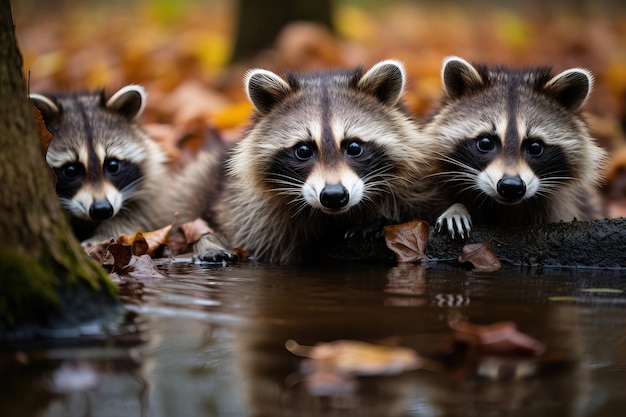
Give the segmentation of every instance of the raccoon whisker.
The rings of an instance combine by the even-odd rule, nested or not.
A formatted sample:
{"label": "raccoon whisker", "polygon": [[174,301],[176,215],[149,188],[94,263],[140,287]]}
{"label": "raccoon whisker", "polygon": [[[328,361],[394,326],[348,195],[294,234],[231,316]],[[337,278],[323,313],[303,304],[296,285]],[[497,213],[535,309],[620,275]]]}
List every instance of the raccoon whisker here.
{"label": "raccoon whisker", "polygon": [[448,162],[470,172],[477,174],[481,173],[479,172],[481,171],[467,164],[453,158],[446,156],[442,158],[443,161]]}
{"label": "raccoon whisker", "polygon": [[284,196],[300,196],[301,194],[301,188],[297,187],[299,188],[283,188],[272,190],[267,190],[276,194]]}
{"label": "raccoon whisker", "polygon": [[294,218],[300,215],[308,206],[307,202],[302,198],[300,199],[295,199],[290,201],[289,204],[293,204],[295,209],[291,217]]}
{"label": "raccoon whisker", "polygon": [[289,186],[295,188],[300,188],[303,186],[304,182],[290,177],[288,176],[282,176],[285,178],[270,178],[269,181],[270,182],[277,185],[278,186]]}
{"label": "raccoon whisker", "polygon": [[392,169],[385,166],[372,171],[368,173],[362,177],[362,182],[367,183],[374,178],[381,178],[377,181],[383,180],[385,181],[398,180],[404,180],[405,178],[396,175],[388,172]]}
{"label": "raccoon whisker", "polygon": [[542,183],[542,187],[538,190],[536,194],[539,195],[544,196],[551,199],[555,197],[560,195],[563,191],[561,183],[556,182],[551,184]]}
{"label": "raccoon whisker", "polygon": [[388,193],[392,195],[393,195],[393,190],[388,181],[380,180],[376,181],[373,181],[365,183],[365,185],[366,193],[373,192]]}
{"label": "raccoon whisker", "polygon": [[569,181],[575,180],[575,178],[573,177],[568,176],[558,177],[552,176],[550,177],[541,179],[542,185],[543,183],[548,184],[553,183],[557,184],[561,184],[565,183]]}
{"label": "raccoon whisker", "polygon": [[144,190],[141,188],[144,182],[143,178],[138,178],[125,186],[119,190],[125,200],[138,197]]}

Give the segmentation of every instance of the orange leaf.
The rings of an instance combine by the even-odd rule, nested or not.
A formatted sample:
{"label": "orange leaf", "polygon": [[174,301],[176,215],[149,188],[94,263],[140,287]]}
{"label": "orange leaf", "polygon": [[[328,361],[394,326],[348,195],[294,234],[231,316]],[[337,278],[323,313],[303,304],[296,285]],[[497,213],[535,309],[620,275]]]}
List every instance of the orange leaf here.
{"label": "orange leaf", "polygon": [[425,250],[429,235],[429,224],[421,220],[416,220],[398,225],[390,225],[384,227],[386,246],[396,254],[398,262],[414,262],[422,260],[426,258],[425,254]]}
{"label": "orange leaf", "polygon": [[329,371],[337,374],[358,375],[384,375],[395,374],[416,369],[422,366],[422,360],[413,349],[404,347],[375,345],[358,341],[342,340],[326,343],[320,343],[312,347],[300,345],[293,340],[289,340],[284,344],[288,350],[296,355],[310,358],[312,367],[316,371]]}
{"label": "orange leaf", "polygon": [[148,246],[147,255],[153,256],[156,251],[162,246],[167,244],[167,241],[172,230],[174,223],[160,229],[155,230],[150,232],[143,233],[143,237]]}
{"label": "orange leaf", "polygon": [[116,242],[123,245],[127,245],[132,247],[132,255],[139,256],[148,253],[149,246],[141,232],[141,228],[138,228],[134,235],[129,235],[123,234],[119,236]]}

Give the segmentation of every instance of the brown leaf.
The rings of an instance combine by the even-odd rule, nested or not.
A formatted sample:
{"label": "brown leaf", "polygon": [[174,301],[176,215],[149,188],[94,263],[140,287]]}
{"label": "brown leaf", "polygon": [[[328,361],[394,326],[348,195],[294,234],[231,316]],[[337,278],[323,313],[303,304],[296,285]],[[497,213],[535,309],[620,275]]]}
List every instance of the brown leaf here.
{"label": "brown leaf", "polygon": [[185,223],[181,225],[181,229],[185,237],[187,244],[191,244],[198,241],[202,236],[209,233],[213,233],[213,231],[207,223],[206,221],[200,218],[198,218],[193,221]]}
{"label": "brown leaf", "polygon": [[89,257],[100,265],[104,265],[107,259],[107,255],[109,255],[108,248],[109,250],[110,245],[114,243],[114,239],[109,239],[104,241],[103,241],[84,248],[86,253]]}
{"label": "brown leaf", "polygon": [[429,224],[421,220],[416,220],[398,225],[384,226],[385,239],[387,247],[393,251],[396,255],[398,262],[415,262],[425,259],[425,250],[429,235]]}
{"label": "brown leaf", "polygon": [[416,369],[422,366],[422,360],[415,351],[409,348],[396,346],[381,346],[358,341],[342,340],[326,343],[320,343],[312,347],[300,345],[293,340],[288,340],[285,344],[286,348],[295,355],[307,357],[311,359],[310,365],[314,371],[328,371],[343,375],[384,375],[395,374]]}
{"label": "brown leaf", "polygon": [[155,266],[150,256],[146,254],[132,257],[133,262],[126,267],[123,271],[119,273],[120,278],[132,278],[140,280],[160,279],[165,277]]}
{"label": "brown leaf", "polygon": [[501,267],[501,262],[492,250],[490,241],[489,242],[481,243],[468,244],[463,247],[462,252],[457,261],[461,263],[468,262],[474,266],[474,271],[482,271],[487,272],[499,270]]}
{"label": "brown leaf", "polygon": [[145,241],[148,246],[147,254],[154,257],[154,254],[161,246],[166,245],[171,232],[175,222],[165,227],[149,232],[143,233],[143,237]]}
{"label": "brown leaf", "polygon": [[136,256],[140,256],[148,253],[149,247],[148,243],[141,232],[141,228],[138,228],[134,235],[129,235],[123,234],[119,236],[116,242],[120,244],[125,245],[131,246],[132,250],[132,254]]}
{"label": "brown leaf", "polygon": [[114,258],[112,272],[122,270],[127,267],[132,257],[132,246],[118,243],[112,243],[108,248],[108,250]]}
{"label": "brown leaf", "polygon": [[484,326],[472,324],[464,321],[452,321],[449,326],[455,331],[454,335],[455,339],[477,347],[483,353],[498,355],[526,355],[535,356],[540,355],[545,352],[545,345],[539,341],[517,330],[515,323],[510,321],[499,322]]}

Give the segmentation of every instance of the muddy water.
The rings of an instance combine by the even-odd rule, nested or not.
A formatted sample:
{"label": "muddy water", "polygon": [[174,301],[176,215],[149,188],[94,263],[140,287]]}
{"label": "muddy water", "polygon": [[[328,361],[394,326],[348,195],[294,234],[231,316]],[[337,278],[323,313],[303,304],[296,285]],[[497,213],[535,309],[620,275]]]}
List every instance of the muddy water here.
{"label": "muddy water", "polygon": [[[113,342],[26,349],[20,353],[0,354],[0,416],[487,416],[618,416],[626,409],[626,294],[614,290],[626,290],[624,272],[580,270],[522,271],[508,268],[494,273],[474,273],[437,266],[430,268],[356,265],[298,269],[244,265],[228,267],[204,267],[184,264],[161,265],[166,278],[146,283],[134,283],[123,286],[124,299],[129,311],[122,326],[127,336]],[[506,320],[515,321],[520,329],[543,342],[557,356],[556,366],[546,366],[523,377],[524,362],[504,365],[480,362],[483,372],[467,367],[459,371],[438,372],[418,370],[398,375],[361,377],[355,380],[314,384],[300,370],[301,361],[283,347],[288,338],[309,345],[324,341],[351,339],[377,342],[392,339],[427,356],[437,352],[450,332],[447,321],[452,311],[474,323],[485,324]]]}

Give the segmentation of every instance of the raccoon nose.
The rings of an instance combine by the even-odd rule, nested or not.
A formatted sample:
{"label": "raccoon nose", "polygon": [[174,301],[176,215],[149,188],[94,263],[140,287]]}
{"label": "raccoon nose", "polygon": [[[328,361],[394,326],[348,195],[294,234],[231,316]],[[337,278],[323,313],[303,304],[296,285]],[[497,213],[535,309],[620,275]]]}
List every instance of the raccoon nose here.
{"label": "raccoon nose", "polygon": [[326,185],[323,189],[320,194],[320,201],[323,206],[327,208],[333,209],[337,209],[346,206],[349,200],[349,194],[346,188],[339,184],[332,185]]}
{"label": "raccoon nose", "polygon": [[511,176],[505,175],[498,181],[497,188],[498,194],[503,197],[503,198],[512,202],[516,201],[520,199],[525,195],[526,191],[526,186],[523,180],[518,176]]}
{"label": "raccoon nose", "polygon": [[112,206],[106,198],[101,200],[94,200],[91,206],[89,211],[90,217],[94,220],[100,220],[98,221],[106,220],[112,217],[114,211]]}

